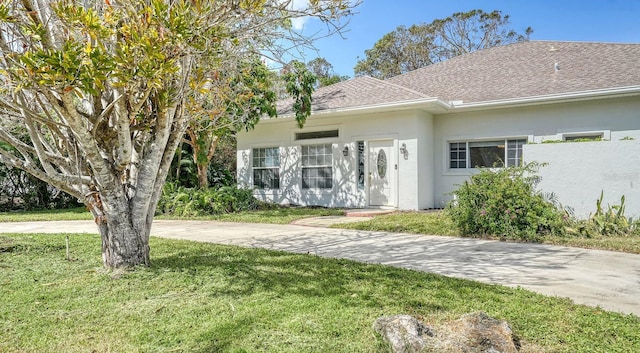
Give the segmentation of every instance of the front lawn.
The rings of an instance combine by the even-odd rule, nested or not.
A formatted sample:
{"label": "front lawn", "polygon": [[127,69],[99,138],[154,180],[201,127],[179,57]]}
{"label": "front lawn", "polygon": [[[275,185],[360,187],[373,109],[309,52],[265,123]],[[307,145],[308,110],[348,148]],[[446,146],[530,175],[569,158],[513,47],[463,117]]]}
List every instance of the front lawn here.
{"label": "front lawn", "polygon": [[23,235],[1,234],[0,239],[0,352],[372,352],[386,352],[385,347],[373,333],[371,325],[378,316],[405,313],[421,316],[431,324],[454,319],[465,313],[481,310],[496,318],[507,320],[523,344],[523,352],[640,352],[640,318],[573,304],[568,300],[543,296],[527,291],[384,266],[329,259],[312,256],[156,238],[151,238],[152,266],[122,273],[104,271],[101,266],[99,237],[91,235],[70,235],[72,262],[65,261],[65,235]]}
{"label": "front lawn", "polygon": [[155,219],[173,219],[196,220],[205,220],[231,222],[256,223],[285,224],[289,224],[297,220],[310,217],[331,216],[345,215],[343,209],[327,208],[295,207],[276,207],[271,209],[263,209],[259,210],[243,211],[235,213],[226,213],[210,215],[180,217],[169,215],[160,215],[155,217]]}
{"label": "front lawn", "polygon": [[336,228],[373,231],[380,231],[402,233],[453,236],[460,236],[460,232],[456,228],[455,224],[442,211],[421,211],[417,212],[407,211],[400,211],[392,213],[377,216],[367,221],[343,224],[338,224],[331,227]]}
{"label": "front lawn", "polygon": [[41,221],[60,221],[83,220],[91,220],[93,215],[84,207],[77,207],[79,208],[44,210],[33,210],[25,211],[21,210],[0,212],[0,222],[18,222]]}

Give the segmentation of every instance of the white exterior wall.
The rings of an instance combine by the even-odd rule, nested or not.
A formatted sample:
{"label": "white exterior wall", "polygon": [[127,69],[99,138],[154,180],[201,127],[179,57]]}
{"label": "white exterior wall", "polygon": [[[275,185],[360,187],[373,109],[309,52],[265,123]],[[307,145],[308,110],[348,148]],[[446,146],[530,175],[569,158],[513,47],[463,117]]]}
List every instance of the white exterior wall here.
{"label": "white exterior wall", "polygon": [[603,191],[603,200],[602,207],[606,210],[608,205],[620,205],[621,196],[625,196],[626,216],[640,217],[640,140],[612,140],[610,141],[559,143],[524,145],[524,151],[525,161],[533,160],[548,164],[540,169],[539,174],[542,178],[539,188],[543,190],[553,192],[561,204],[572,208],[576,217],[586,218],[596,210],[596,202]]}
{"label": "white exterior wall", "polygon": [[[640,208],[636,177],[640,172],[629,158],[638,158],[637,149],[624,155],[619,146],[638,146],[632,141],[640,141],[640,97],[628,97],[530,106],[517,108],[494,109],[434,115],[415,110],[344,116],[317,115],[309,119],[301,131],[291,119],[274,119],[262,122],[252,131],[240,133],[238,137],[238,182],[241,186],[252,187],[251,150],[258,147],[280,147],[281,161],[280,173],[281,187],[277,190],[255,190],[256,196],[269,202],[334,207],[368,207],[367,184],[363,190],[357,187],[357,141],[394,140],[393,152],[390,158],[390,172],[394,173],[393,207],[401,209],[419,209],[444,207],[452,198],[450,193],[477,171],[473,169],[448,169],[448,141],[508,139],[516,138],[529,140],[523,152],[525,161],[539,160],[551,164],[541,170],[543,191],[557,193],[562,203],[575,209],[577,215],[583,216],[593,211],[600,190],[604,190],[606,203],[617,203],[623,193],[627,200],[629,214],[640,215]],[[302,190],[301,185],[300,145],[329,143],[333,145],[334,184],[332,190]],[[606,140],[617,141],[626,138],[635,139],[612,144],[614,150],[598,154],[590,150],[568,151],[573,148],[580,150],[591,143],[573,143],[539,144],[549,140],[563,140],[563,135],[600,132]],[[295,132],[338,129],[340,137],[329,139],[294,141]],[[563,186],[562,181],[575,185],[589,185],[589,192],[581,196],[578,189],[571,191]],[[346,145],[350,154],[345,158],[341,152]],[[581,171],[567,176],[567,168]],[[399,152],[404,144],[407,150],[406,156]],[[608,161],[592,163],[597,160]]]}
{"label": "white exterior wall", "polygon": [[[284,204],[317,205],[332,207],[368,207],[366,184],[364,191],[357,188],[357,141],[394,140],[393,152],[390,158],[389,172],[394,174],[393,206],[402,209],[416,209],[432,207],[433,197],[433,182],[425,183],[431,178],[423,178],[424,173],[433,175],[428,162],[432,155],[429,148],[432,144],[431,116],[417,111],[400,111],[398,112],[336,117],[328,117],[316,116],[309,119],[302,130],[290,119],[274,119],[260,122],[253,131],[238,133],[237,161],[238,165],[238,185],[245,187],[253,187],[251,166],[252,162],[251,152],[253,148],[266,147],[280,147],[280,190],[255,190],[254,195],[266,201]],[[304,144],[319,144],[331,143],[333,147],[333,163],[334,167],[333,186],[332,190],[303,190],[301,181],[300,146]],[[295,132],[339,129],[339,137],[335,138],[295,141]],[[407,160],[398,152],[403,143],[407,150]],[[345,146],[349,148],[349,155],[345,158],[342,153]],[[369,171],[365,169],[365,179]]]}
{"label": "white exterior wall", "polygon": [[[596,100],[557,104],[538,105],[511,109],[499,109],[438,115],[434,119],[434,141],[435,203],[436,207],[444,207],[452,198],[448,193],[452,192],[471,175],[476,171],[472,169],[448,169],[448,140],[468,140],[506,138],[527,138],[529,142],[540,142],[546,140],[561,140],[564,134],[587,132],[604,132],[605,139],[618,140],[627,137],[640,140],[640,99],[636,97]],[[582,156],[565,156],[575,164],[589,163],[595,172],[603,172],[604,166],[598,163],[592,164],[593,158]],[[582,179],[588,179],[591,173],[577,173],[566,177],[576,184],[583,183]],[[547,183],[544,191],[557,193],[552,183]],[[528,146],[524,153],[524,160],[531,161],[526,151],[530,151]],[[598,190],[604,189],[607,195],[609,186],[604,184]],[[551,144],[556,147],[565,144]],[[628,200],[633,195],[626,195]]]}
{"label": "white exterior wall", "polygon": [[434,188],[435,183],[434,152],[434,117],[424,112],[417,122],[417,130],[422,131],[424,137],[418,141],[417,149],[418,153],[416,154],[418,171],[418,192],[420,201],[418,209],[429,209],[439,207],[433,203],[435,199]]}

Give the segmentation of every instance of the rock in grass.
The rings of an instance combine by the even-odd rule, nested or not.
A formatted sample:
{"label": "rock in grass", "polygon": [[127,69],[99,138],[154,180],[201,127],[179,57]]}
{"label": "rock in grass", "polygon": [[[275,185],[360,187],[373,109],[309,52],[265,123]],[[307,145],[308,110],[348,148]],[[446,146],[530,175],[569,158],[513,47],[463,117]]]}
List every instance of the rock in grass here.
{"label": "rock in grass", "polygon": [[378,332],[389,345],[394,353],[406,353],[421,352],[426,344],[425,338],[433,335],[432,330],[421,322],[409,315],[397,315],[395,316],[387,316],[378,318],[374,323],[373,327],[376,332]]}
{"label": "rock in grass", "polygon": [[374,324],[374,328],[390,346],[393,353],[416,353],[420,352],[457,353],[517,353],[519,349],[519,344],[507,322],[494,319],[482,312],[477,312],[464,315],[458,320],[443,325],[436,330],[427,326],[413,317],[406,315],[400,315],[389,317],[380,317]]}

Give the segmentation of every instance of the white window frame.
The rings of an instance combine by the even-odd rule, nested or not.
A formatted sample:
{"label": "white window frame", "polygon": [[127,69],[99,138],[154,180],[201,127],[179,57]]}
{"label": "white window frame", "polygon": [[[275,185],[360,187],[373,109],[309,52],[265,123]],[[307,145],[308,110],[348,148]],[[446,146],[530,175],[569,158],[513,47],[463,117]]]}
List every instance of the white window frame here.
{"label": "white window frame", "polygon": [[[332,190],[335,184],[334,179],[335,173],[333,165],[334,156],[333,155],[333,143],[319,143],[317,144],[309,144],[301,145],[300,161],[301,165],[301,171],[300,178],[302,190]],[[329,177],[330,187],[317,187],[318,183],[313,186],[305,186],[305,170],[311,172],[312,169],[318,171],[329,168],[331,174]],[[310,153],[313,148],[316,152],[318,147],[322,147],[324,151],[321,155],[316,154],[312,155]],[[316,180],[320,180],[320,178],[326,178],[326,176],[313,176]],[[318,163],[318,157],[322,157],[322,162]],[[329,153],[325,153],[327,146],[329,149]],[[330,157],[328,164],[326,159],[326,157]],[[307,150],[305,155],[305,149]]]}
{"label": "white window frame", "polygon": [[600,134],[602,141],[611,140],[611,130],[587,130],[577,131],[573,129],[567,129],[563,130],[558,130],[555,136],[551,135],[547,139],[543,139],[543,141],[549,139],[557,141],[567,141],[567,137],[571,138],[590,137]]}
{"label": "white window frame", "polygon": [[[251,150],[252,155],[251,162],[251,180],[252,184],[254,188],[261,190],[276,190],[280,189],[280,165],[281,167],[280,159],[280,148],[277,146],[267,146],[263,147],[253,147]],[[276,179],[269,179],[269,185],[265,187],[265,185],[256,185],[255,172],[258,170],[274,170],[277,177],[277,186],[279,187],[271,187],[272,183],[271,181]],[[275,156],[277,157],[277,165],[273,165],[267,166],[266,159],[267,158],[266,151],[269,150],[275,150],[276,152]],[[256,166],[256,158],[260,158],[263,156],[256,156],[256,151],[264,150],[265,154],[264,156],[265,162],[260,166]]]}
{"label": "white window frame", "polygon": [[[530,138],[521,136],[519,137],[496,138],[474,139],[457,139],[447,141],[445,145],[446,155],[445,161],[446,165],[446,170],[452,172],[459,171],[472,170],[479,169],[471,165],[471,154],[470,145],[475,143],[492,142],[504,142],[504,155],[502,159],[504,165],[499,167],[479,167],[482,168],[502,168],[516,165],[517,164],[509,161],[515,160],[519,165],[523,160],[522,152],[524,144],[528,143],[529,139]],[[464,152],[464,159],[460,158],[452,159],[452,147],[455,143],[459,149],[455,152],[459,158],[460,152]],[[516,157],[509,157],[510,145],[522,141],[525,142],[515,146]],[[452,162],[460,163],[464,160],[464,167],[452,167]],[[464,147],[464,151],[460,151],[461,143]]]}

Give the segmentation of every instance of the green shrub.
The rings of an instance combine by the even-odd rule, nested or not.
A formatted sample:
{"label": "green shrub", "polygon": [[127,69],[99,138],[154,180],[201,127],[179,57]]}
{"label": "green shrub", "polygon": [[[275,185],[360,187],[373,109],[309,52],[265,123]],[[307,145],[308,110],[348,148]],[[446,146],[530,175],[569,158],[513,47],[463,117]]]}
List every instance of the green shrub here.
{"label": "green shrub", "polygon": [[532,163],[521,167],[513,167],[494,169],[483,169],[469,180],[464,182],[459,189],[453,192],[454,200],[447,207],[447,211],[463,235],[493,235],[503,238],[536,241],[546,234],[564,234],[564,228],[567,215],[551,202],[546,200],[535,188],[540,178],[535,175],[540,165]]}
{"label": "green shrub", "polygon": [[252,190],[238,188],[234,186],[224,186],[216,189],[212,188],[203,189],[182,187],[175,183],[166,183],[163,189],[163,193],[156,209],[156,214],[168,214],[176,216],[192,216],[230,213],[256,209],[264,205],[253,196]]}

